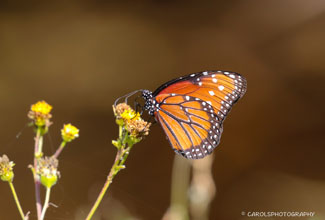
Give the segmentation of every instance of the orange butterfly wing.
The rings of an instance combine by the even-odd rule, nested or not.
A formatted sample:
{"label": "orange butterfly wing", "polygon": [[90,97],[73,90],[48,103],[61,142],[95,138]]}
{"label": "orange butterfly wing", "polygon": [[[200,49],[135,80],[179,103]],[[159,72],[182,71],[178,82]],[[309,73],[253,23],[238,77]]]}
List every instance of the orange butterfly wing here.
{"label": "orange butterfly wing", "polygon": [[211,71],[193,74],[168,82],[159,88],[154,92],[156,101],[159,105],[159,111],[155,111],[155,116],[163,128],[170,142],[173,149],[178,153],[187,158],[194,159],[202,158],[211,153],[215,147],[219,144],[221,135],[223,129],[222,125],[223,121],[231,109],[234,103],[238,101],[245,93],[247,84],[246,79],[237,73],[218,71]]}

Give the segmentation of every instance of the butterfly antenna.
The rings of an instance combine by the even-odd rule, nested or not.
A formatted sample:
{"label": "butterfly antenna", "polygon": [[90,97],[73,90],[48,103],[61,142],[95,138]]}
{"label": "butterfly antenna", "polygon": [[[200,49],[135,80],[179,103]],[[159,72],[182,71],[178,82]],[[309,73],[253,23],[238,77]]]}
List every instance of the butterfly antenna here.
{"label": "butterfly antenna", "polygon": [[137,90],[127,94],[116,99],[114,103],[114,106],[115,108],[120,99],[125,98],[125,103],[127,103],[127,99],[131,96],[139,92],[141,92],[144,90],[140,89],[142,90]]}
{"label": "butterfly antenna", "polygon": [[143,108],[139,102],[137,100],[142,96],[137,96],[135,100],[134,107],[135,111],[140,113],[141,116],[143,113]]}
{"label": "butterfly antenna", "polygon": [[128,98],[135,94],[139,92],[142,92],[142,90],[137,90],[129,94],[125,97],[125,103],[127,103]]}

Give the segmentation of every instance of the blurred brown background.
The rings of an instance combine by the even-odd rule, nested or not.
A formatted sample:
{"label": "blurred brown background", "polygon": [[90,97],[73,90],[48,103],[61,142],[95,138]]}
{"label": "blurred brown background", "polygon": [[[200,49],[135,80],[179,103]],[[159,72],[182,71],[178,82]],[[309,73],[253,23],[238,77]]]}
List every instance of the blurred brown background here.
{"label": "blurred brown background", "polygon": [[[217,194],[212,204],[210,219],[259,219],[242,216],[241,211],[311,211],[317,214],[312,218],[289,218],[302,220],[307,219],[325,219],[325,146],[324,142],[325,42],[325,1],[285,0],[263,1],[256,0],[202,1],[88,1],[64,1],[60,2],[7,0],[0,2],[0,126],[0,154],[6,153],[15,163],[15,184],[24,209],[31,211],[31,219],[35,219],[34,190],[31,172],[27,168],[33,157],[33,130],[25,126],[28,121],[26,116],[31,104],[43,99],[53,106],[53,124],[50,129],[50,135],[45,138],[45,149],[48,154],[53,153],[60,142],[60,130],[63,124],[70,122],[80,128],[80,138],[68,145],[60,159],[60,169],[62,177],[53,190],[51,200],[58,208],[50,207],[46,218],[54,220],[83,219],[88,212],[113,162],[115,150],[109,142],[117,137],[117,127],[114,122],[111,106],[115,98],[137,89],[148,89],[153,90],[163,83],[179,76],[203,70],[231,70],[242,74],[248,79],[248,91],[244,98],[235,106],[225,123],[222,141],[215,153],[213,173],[217,187]],[[134,148],[127,162],[127,168],[118,175],[99,211],[102,215],[96,219],[161,219],[169,205],[171,173],[174,154],[169,145],[161,128],[156,124],[148,137]],[[0,219],[19,219],[18,213],[8,187],[3,181],[0,185]],[[19,138],[14,137],[21,131]]]}

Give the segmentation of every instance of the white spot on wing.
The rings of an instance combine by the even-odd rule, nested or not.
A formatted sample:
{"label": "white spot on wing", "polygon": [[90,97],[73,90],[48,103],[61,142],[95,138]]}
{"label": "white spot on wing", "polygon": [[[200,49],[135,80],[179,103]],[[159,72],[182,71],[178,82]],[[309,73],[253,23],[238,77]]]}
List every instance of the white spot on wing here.
{"label": "white spot on wing", "polygon": [[[212,91],[209,91],[209,94],[212,96],[216,94]],[[220,89],[220,88],[219,87],[219,89]]]}
{"label": "white spot on wing", "polygon": [[206,75],[204,76],[208,75],[208,73],[206,70],[204,73],[203,71],[203,75]]}
{"label": "white spot on wing", "polygon": [[215,83],[217,83],[218,80],[215,78],[214,78],[211,80]]}
{"label": "white spot on wing", "polygon": [[189,75],[192,77],[193,77],[196,75],[194,74]]}
{"label": "white spot on wing", "polygon": [[229,77],[234,79],[235,77],[236,76],[232,74],[230,75],[229,76]]}
{"label": "white spot on wing", "polygon": [[190,98],[189,96],[185,96],[185,98],[187,101],[191,99]]}
{"label": "white spot on wing", "polygon": [[199,82],[198,85],[201,86],[202,86],[202,82]]}
{"label": "white spot on wing", "polygon": [[220,85],[219,84],[218,88],[221,92],[224,88],[224,86]]}

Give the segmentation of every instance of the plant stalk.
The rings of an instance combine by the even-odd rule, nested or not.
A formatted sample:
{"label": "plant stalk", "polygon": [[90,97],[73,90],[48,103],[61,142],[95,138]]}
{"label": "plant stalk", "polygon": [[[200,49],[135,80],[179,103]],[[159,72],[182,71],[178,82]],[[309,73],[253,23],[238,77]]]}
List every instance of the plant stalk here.
{"label": "plant stalk", "polygon": [[58,157],[64,148],[67,142],[63,141],[62,141],[59,147],[53,156],[54,158],[58,158]]}
{"label": "plant stalk", "polygon": [[13,184],[12,181],[10,181],[8,182],[12,192],[16,205],[19,211],[20,215],[21,216],[22,220],[25,220],[25,216],[21,206],[17,195]]}
{"label": "plant stalk", "polygon": [[95,212],[100,204],[103,198],[114,178],[120,170],[125,168],[124,165],[125,162],[133,145],[134,144],[126,143],[127,136],[129,134],[123,134],[123,130],[122,126],[119,126],[119,138],[117,142],[118,144],[117,148],[118,150],[115,159],[114,163],[108,175],[105,183],[94,204],[87,217],[86,216],[86,220],[90,220],[93,216]]}
{"label": "plant stalk", "polygon": [[51,187],[47,187],[46,190],[46,195],[44,204],[43,209],[41,215],[41,220],[44,220],[45,214],[47,210],[47,209],[49,206],[49,201],[50,197]]}
{"label": "plant stalk", "polygon": [[42,211],[42,207],[40,195],[40,185],[41,185],[39,176],[36,172],[38,168],[38,158],[40,154],[40,150],[42,149],[42,145],[43,141],[42,140],[41,129],[39,126],[37,129],[35,140],[34,160],[34,168],[33,175],[34,175],[35,191],[36,206],[37,212],[37,219],[40,220]]}

